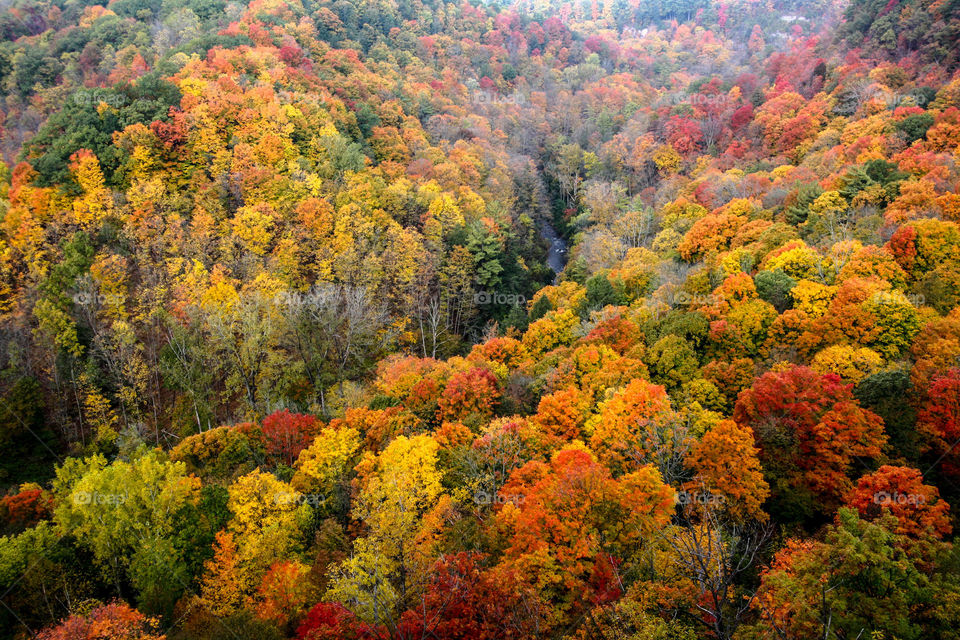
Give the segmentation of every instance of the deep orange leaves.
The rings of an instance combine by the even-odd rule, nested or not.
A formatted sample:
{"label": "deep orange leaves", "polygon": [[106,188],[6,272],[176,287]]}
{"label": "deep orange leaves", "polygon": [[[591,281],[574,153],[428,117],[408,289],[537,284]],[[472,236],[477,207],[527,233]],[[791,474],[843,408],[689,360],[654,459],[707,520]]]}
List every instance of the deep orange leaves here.
{"label": "deep orange leaves", "polygon": [[95,608],[88,615],[73,615],[54,628],[43,631],[38,636],[39,640],[163,640],[167,637],[157,630],[158,624],[155,619],[149,618],[126,604],[117,602]]}
{"label": "deep orange leaves", "polygon": [[472,369],[454,374],[448,382],[439,401],[438,417],[442,420],[448,420],[452,421],[461,420],[473,414],[488,418],[493,415],[493,411],[499,402],[500,391],[497,379],[488,369],[481,367],[474,367]]}
{"label": "deep orange leaves", "polygon": [[874,519],[884,512],[889,512],[900,521],[895,533],[918,537],[929,535],[941,538],[952,531],[949,514],[949,505],[941,499],[937,488],[923,483],[923,477],[918,469],[885,465],[875,472],[862,477],[846,499],[847,505],[857,509],[864,519]]}
{"label": "deep orange leaves", "polygon": [[657,470],[647,465],[617,480],[584,446],[571,445],[554,455],[549,464],[532,462],[514,472],[515,480],[506,484],[501,493],[510,492],[510,500],[498,514],[498,518],[512,534],[503,565],[515,570],[546,599],[559,603],[563,613],[578,609],[586,604],[584,597],[598,601],[609,597],[609,581],[602,577],[614,570],[620,560],[631,556],[653,530],[666,525],[674,510],[675,492],[663,483]]}

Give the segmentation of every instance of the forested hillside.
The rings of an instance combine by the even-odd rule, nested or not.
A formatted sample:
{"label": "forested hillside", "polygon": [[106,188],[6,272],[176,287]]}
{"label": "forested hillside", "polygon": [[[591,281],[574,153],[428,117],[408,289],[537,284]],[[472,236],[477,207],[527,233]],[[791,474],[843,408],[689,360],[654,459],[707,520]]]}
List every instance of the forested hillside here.
{"label": "forested hillside", "polygon": [[960,639],[960,551],[953,546],[960,479],[960,0],[513,0],[251,0],[12,0],[0,17],[0,638],[187,640],[255,639],[876,640]]}

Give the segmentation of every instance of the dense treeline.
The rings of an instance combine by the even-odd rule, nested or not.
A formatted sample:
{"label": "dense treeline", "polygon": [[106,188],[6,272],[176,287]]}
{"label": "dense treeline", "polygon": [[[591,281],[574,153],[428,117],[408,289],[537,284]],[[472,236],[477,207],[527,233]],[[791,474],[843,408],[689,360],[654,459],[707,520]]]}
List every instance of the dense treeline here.
{"label": "dense treeline", "polygon": [[[953,538],[960,458],[960,75],[956,72],[957,2],[520,2],[513,3],[116,0],[103,4],[18,1],[0,16],[3,174],[0,213],[0,472],[0,629],[10,638],[650,638],[960,638],[960,577]],[[554,229],[570,244],[558,275],[545,263]]]}

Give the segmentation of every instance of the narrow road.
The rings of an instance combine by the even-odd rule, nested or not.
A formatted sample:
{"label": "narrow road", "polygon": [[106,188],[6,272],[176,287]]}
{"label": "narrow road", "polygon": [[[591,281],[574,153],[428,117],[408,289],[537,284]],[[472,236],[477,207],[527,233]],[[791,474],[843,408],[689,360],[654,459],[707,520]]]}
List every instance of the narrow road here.
{"label": "narrow road", "polygon": [[547,258],[547,265],[558,275],[562,271],[566,264],[568,247],[566,241],[560,236],[549,222],[545,221],[541,221],[540,230],[541,236],[549,243]]}

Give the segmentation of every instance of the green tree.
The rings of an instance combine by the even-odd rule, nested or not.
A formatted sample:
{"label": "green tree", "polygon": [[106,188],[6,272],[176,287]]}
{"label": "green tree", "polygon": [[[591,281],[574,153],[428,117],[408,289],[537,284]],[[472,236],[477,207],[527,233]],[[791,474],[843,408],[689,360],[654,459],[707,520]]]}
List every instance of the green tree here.
{"label": "green tree", "polygon": [[130,461],[118,460],[108,464],[101,454],[85,459],[69,458],[58,468],[53,490],[58,499],[53,518],[64,533],[74,536],[80,545],[88,548],[120,595],[122,581],[128,576],[138,590],[138,596],[149,608],[160,609],[171,604],[187,586],[188,580],[184,558],[192,541],[183,539],[179,535],[184,508],[198,505],[200,483],[198,479],[187,475],[184,463],[170,462],[159,451],[140,448]]}

